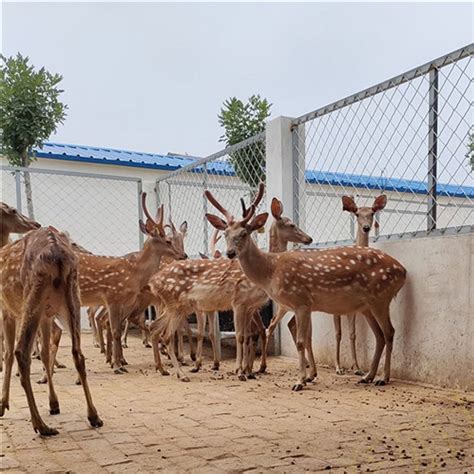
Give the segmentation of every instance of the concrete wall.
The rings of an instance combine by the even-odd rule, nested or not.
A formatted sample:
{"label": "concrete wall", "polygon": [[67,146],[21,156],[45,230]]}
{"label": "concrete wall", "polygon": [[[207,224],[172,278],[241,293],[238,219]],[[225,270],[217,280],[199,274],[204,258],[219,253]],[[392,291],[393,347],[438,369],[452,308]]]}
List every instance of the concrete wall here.
{"label": "concrete wall", "polygon": [[[391,319],[396,331],[392,359],[393,377],[448,387],[474,390],[474,234],[415,239],[375,245],[396,258],[408,269],[407,283],[391,305]],[[334,367],[335,340],[332,316],[316,312],[313,316],[313,346],[318,363]],[[362,368],[367,370],[374,350],[374,336],[361,314],[357,319],[357,351]],[[290,318],[288,314],[282,324],[281,345],[283,355],[296,357],[296,350],[285,323]],[[342,362],[344,367],[350,367],[351,363],[347,319],[343,318]],[[379,370],[384,366],[382,357]]]}

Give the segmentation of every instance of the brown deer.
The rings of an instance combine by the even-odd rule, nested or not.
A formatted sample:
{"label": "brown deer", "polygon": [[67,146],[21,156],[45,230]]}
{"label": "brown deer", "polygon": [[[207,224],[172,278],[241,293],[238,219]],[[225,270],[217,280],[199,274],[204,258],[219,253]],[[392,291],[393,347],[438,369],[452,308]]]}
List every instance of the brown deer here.
{"label": "brown deer", "polygon": [[[66,323],[72,337],[72,354],[86,398],[88,420],[93,427],[99,427],[103,424],[93,404],[87,381],[84,357],[80,345],[80,306],[78,284],[78,259],[67,236],[51,227],[30,231],[24,238],[11,244],[0,250],[0,280],[2,287],[1,302],[4,313],[5,345],[5,367],[0,416],[9,408],[9,394],[13,356],[15,354],[19,367],[21,383],[26,393],[34,430],[44,436],[59,434],[56,429],[48,427],[40,417],[33,394],[30,377],[31,354],[32,346],[39,327],[42,336],[41,356],[47,375],[49,394],[50,414],[59,414],[59,404],[52,380],[52,363],[50,363],[50,349],[51,329],[54,318],[58,317]],[[17,322],[21,323],[18,341],[14,351],[16,327]]]}
{"label": "brown deer", "polygon": [[159,208],[156,222],[146,208],[146,193],[142,193],[142,205],[146,218],[146,223],[140,220],[140,230],[148,236],[142,250],[127,257],[109,257],[77,252],[79,260],[79,283],[82,306],[105,306],[108,312],[111,331],[113,340],[112,345],[112,365],[115,373],[127,372],[121,346],[121,340],[122,324],[134,309],[138,298],[143,288],[147,285],[150,278],[160,266],[161,258],[165,256],[177,259],[187,258],[183,250],[175,248],[171,239],[165,232],[163,224],[163,206]]}
{"label": "brown deer", "polygon": [[[358,246],[343,247],[320,250],[298,250],[279,253],[266,253],[260,250],[251,237],[252,233],[263,226],[268,218],[268,212],[254,216],[256,208],[253,204],[246,216],[238,222],[207,190],[206,194],[211,203],[225,216],[226,220],[211,214],[206,214],[207,219],[216,228],[224,231],[227,245],[227,256],[232,259],[237,258],[243,271],[250,281],[261,288],[279,304],[294,311],[296,318],[297,346],[299,358],[299,377],[292,389],[296,391],[301,390],[308,380],[304,354],[311,342],[308,336],[312,311],[319,311],[331,314],[344,314],[359,313],[364,314],[376,338],[376,348],[369,373],[360,380],[364,383],[371,383],[375,378],[382,352],[385,346],[385,362],[383,379],[377,380],[376,385],[383,385],[389,382],[394,330],[390,320],[389,304],[403,286],[406,279],[406,270],[398,261],[380,250]],[[314,361],[310,360],[310,381],[315,373]],[[263,193],[263,183],[259,186]]]}
{"label": "brown deer", "polygon": [[[41,227],[41,225],[35,221],[30,219],[17,211],[16,209],[3,202],[0,202],[0,249],[10,243],[10,234],[14,233],[17,234],[22,234]],[[3,324],[0,320],[0,373],[3,369]]]}

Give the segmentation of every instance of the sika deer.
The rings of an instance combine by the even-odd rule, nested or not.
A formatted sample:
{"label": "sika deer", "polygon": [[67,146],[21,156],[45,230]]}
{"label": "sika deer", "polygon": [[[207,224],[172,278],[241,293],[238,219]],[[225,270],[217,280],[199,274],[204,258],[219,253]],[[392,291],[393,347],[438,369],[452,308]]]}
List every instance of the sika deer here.
{"label": "sika deer", "polygon": [[[385,208],[387,201],[387,196],[381,195],[374,199],[373,207],[362,207],[358,208],[352,197],[346,196],[342,196],[343,210],[353,213],[356,218],[357,224],[356,246],[369,247],[369,234],[373,224],[375,214]],[[356,347],[356,313],[348,315],[350,331],[350,339],[354,373],[357,375],[364,375],[364,372],[360,369],[357,358]],[[336,337],[336,372],[339,376],[345,372],[340,366],[340,360],[341,326],[341,315],[333,315]]]}
{"label": "sika deer", "polygon": [[[10,233],[22,234],[41,227],[41,225],[20,213],[14,208],[3,202],[0,202],[0,244],[2,248],[10,242]],[[0,373],[3,369],[3,319],[0,318]]]}
{"label": "sika deer", "polygon": [[[87,381],[84,357],[80,345],[80,306],[78,284],[78,261],[67,236],[50,227],[29,232],[23,239],[5,247],[0,252],[0,281],[2,285],[2,308],[6,309],[4,316],[6,354],[0,417],[9,407],[9,391],[14,353],[19,367],[21,383],[26,393],[34,430],[44,436],[59,434],[57,430],[47,426],[39,415],[32,390],[30,377],[31,349],[39,326],[42,338],[41,357],[46,371],[49,388],[50,414],[59,414],[59,404],[52,381],[52,363],[50,363],[50,335],[54,317],[58,317],[68,324],[72,340],[72,353],[85,395],[89,422],[94,427],[99,427],[103,424],[93,404]],[[15,328],[17,321],[21,324],[19,338],[14,351],[15,339]]]}
{"label": "sika deer", "polygon": [[[345,247],[312,251],[288,251],[277,254],[261,252],[251,237],[252,232],[262,227],[268,218],[268,213],[263,213],[254,217],[255,208],[254,204],[244,219],[236,221],[224,207],[207,190],[206,194],[211,203],[225,216],[226,221],[212,214],[206,214],[207,219],[217,229],[224,230],[227,244],[227,256],[232,259],[237,257],[243,271],[250,281],[266,291],[268,295],[280,304],[294,310],[296,317],[297,341],[300,375],[292,390],[301,390],[308,380],[312,380],[316,374],[315,361],[310,359],[310,377],[306,376],[306,367],[304,354],[311,342],[308,336],[312,311],[319,311],[331,314],[340,314],[363,313],[376,337],[376,349],[369,373],[360,380],[364,383],[371,383],[375,377],[383,349],[386,348],[385,358],[384,377],[375,383],[381,386],[389,382],[394,330],[390,320],[389,306],[391,301],[404,285],[406,277],[406,270],[397,260],[379,250],[357,246]],[[263,183],[259,190],[263,194]]]}
{"label": "sika deer", "polygon": [[142,205],[147,219],[146,223],[140,222],[140,228],[148,237],[142,250],[129,257],[110,257],[93,255],[77,252],[79,259],[79,281],[82,306],[95,306],[104,305],[107,309],[113,340],[113,359],[112,363],[115,373],[126,372],[121,344],[121,333],[122,323],[134,309],[140,293],[160,265],[161,258],[165,256],[183,260],[186,256],[183,251],[174,247],[171,238],[165,234],[163,223],[163,205],[158,212],[158,217],[156,221],[151,217],[146,206],[146,194],[142,193]]}

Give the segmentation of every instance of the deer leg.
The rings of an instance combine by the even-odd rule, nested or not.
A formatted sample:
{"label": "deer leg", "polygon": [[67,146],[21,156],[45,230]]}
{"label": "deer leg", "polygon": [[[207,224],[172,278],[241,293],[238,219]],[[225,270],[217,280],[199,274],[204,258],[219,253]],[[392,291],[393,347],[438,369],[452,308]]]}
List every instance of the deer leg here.
{"label": "deer leg", "polygon": [[185,322],[183,321],[182,325],[176,332],[176,338],[177,356],[177,360],[182,364],[180,365],[186,366],[187,364],[184,357],[184,326]]}
{"label": "deer leg", "polygon": [[209,340],[210,338],[213,354],[213,363],[212,370],[219,370],[220,362],[219,352],[217,347],[216,334],[216,313],[210,311],[207,315],[208,326]]}
{"label": "deer leg", "polygon": [[32,354],[32,358],[34,358],[40,360],[41,358],[41,350],[39,346],[39,338],[36,338],[34,342],[34,346]]}
{"label": "deer leg", "polygon": [[71,336],[72,344],[72,354],[75,366],[79,376],[80,384],[82,385],[87,405],[87,417],[89,422],[92,427],[99,427],[103,426],[103,422],[99,417],[96,409],[93,403],[92,398],[88,384],[86,373],[85,360],[81,349],[80,332],[80,301],[78,295],[78,291],[77,287],[70,277],[68,283],[67,307],[68,311],[67,319]]}
{"label": "deer leg", "polygon": [[112,366],[115,374],[121,374],[128,371],[122,366],[121,341],[121,333],[122,315],[120,309],[115,305],[110,305],[108,309],[110,329],[112,337]]}
{"label": "deer leg", "polygon": [[58,361],[57,357],[57,353],[59,348],[60,342],[62,335],[62,330],[60,326],[53,320],[52,324],[51,341],[51,347],[52,361],[53,365],[57,368],[66,368],[65,365]]}
{"label": "deer leg", "polygon": [[151,346],[149,342],[149,329],[146,323],[146,320],[144,311],[141,311],[141,314],[138,316],[137,323],[142,333],[142,341],[143,345],[147,348],[151,348]]}
{"label": "deer leg", "polygon": [[261,359],[259,368],[258,373],[265,373],[267,365],[267,353],[266,355],[267,339],[266,330],[264,325],[262,319],[260,311],[258,311],[254,316],[254,322],[256,326],[256,330],[258,331],[258,335],[260,336],[262,349],[261,350]]}
{"label": "deer leg", "polygon": [[185,323],[185,328],[188,340],[189,348],[190,346],[190,357],[192,361],[196,361],[196,350],[194,344],[194,340],[192,334],[191,328],[188,320],[186,318]]}
{"label": "deer leg", "polygon": [[14,355],[14,350],[16,330],[16,321],[10,314],[3,310],[3,322],[2,322],[4,338],[5,350],[4,354],[5,360],[5,370],[3,376],[2,400],[0,406],[0,416],[4,415],[5,410],[9,409],[9,397],[11,377]]}
{"label": "deer leg", "polygon": [[206,324],[206,314],[201,312],[196,312],[197,330],[197,351],[195,359],[195,366],[191,370],[191,372],[198,372],[202,366],[204,333]]}
{"label": "deer leg", "polygon": [[177,331],[182,328],[182,318],[177,318],[174,314],[171,318],[171,322],[168,322],[168,328],[165,332],[164,342],[168,348],[168,352],[170,356],[173,365],[176,371],[177,376],[181,381],[186,382],[190,381],[189,377],[186,376],[182,370],[177,358],[176,354],[174,350],[170,350],[169,344],[172,340]]}
{"label": "deer leg", "polygon": [[160,371],[161,375],[165,376],[169,376],[169,371],[165,370],[162,364],[160,352],[159,341],[160,343],[160,337],[158,333],[152,330],[151,333],[151,340],[154,356],[155,366],[156,370]]}
{"label": "deer leg", "polygon": [[375,385],[385,385],[389,382],[390,378],[391,364],[391,355],[393,346],[393,342],[395,330],[390,320],[389,309],[388,307],[375,311],[375,317],[383,333],[385,344],[385,352],[384,375],[382,379],[376,380]]}
{"label": "deer leg", "polygon": [[381,355],[383,351],[385,344],[384,336],[382,330],[379,325],[377,321],[370,310],[363,313],[376,338],[376,346],[375,351],[371,365],[369,373],[359,380],[359,383],[371,383],[375,377],[378,367]]}
{"label": "deer leg", "polygon": [[340,365],[340,348],[342,335],[341,326],[341,316],[337,314],[333,315],[333,320],[335,328],[336,344],[336,374],[341,376],[344,372]]}
{"label": "deer leg", "polygon": [[96,321],[97,333],[99,344],[100,349],[100,353],[105,354],[106,352],[104,338],[103,317],[102,319],[100,312],[95,321]]}
{"label": "deer leg", "polygon": [[93,336],[93,344],[96,348],[100,347],[99,343],[98,332],[95,316],[96,316],[96,308],[88,307],[87,311],[89,322]]}
{"label": "deer leg", "polygon": [[39,432],[41,436],[50,436],[58,434],[57,430],[47,426],[41,418],[37,408],[31,385],[30,375],[31,357],[32,348],[37,332],[42,310],[42,305],[38,304],[41,297],[41,291],[44,285],[38,285],[32,292],[24,304],[24,313],[22,321],[19,339],[16,345],[15,352],[20,374],[20,381],[26,395],[30,411],[32,424],[35,432]]}
{"label": "deer leg", "polygon": [[276,314],[272,318],[267,331],[266,337],[265,346],[263,350],[262,357],[263,359],[263,353],[265,356],[265,362],[268,354],[268,347],[270,343],[272,335],[273,335],[274,331],[283,318],[287,312],[287,309],[279,305],[278,304]]}
{"label": "deer leg", "polygon": [[113,367],[112,362],[112,334],[110,326],[107,321],[106,330],[106,351],[105,349],[106,357],[106,363],[110,364],[112,368]]}
{"label": "deer leg", "polygon": [[306,384],[306,372],[305,349],[308,336],[307,335],[309,328],[309,324],[311,313],[307,308],[303,307],[297,309],[295,313],[296,323],[296,346],[298,351],[299,361],[299,369],[300,375],[298,381],[293,385],[292,390],[295,391],[301,391]]}
{"label": "deer leg", "polygon": [[[295,344],[296,347],[297,338],[296,333],[296,316],[293,316],[289,321],[287,325],[288,328]],[[310,365],[307,359],[305,353],[305,366],[308,368]]]}
{"label": "deer leg", "polygon": [[256,334],[256,326],[253,320],[255,314],[251,313],[247,313],[246,332],[246,354],[245,369],[245,373],[249,379],[256,379],[255,375],[253,372],[253,364],[255,359],[256,353],[256,342],[254,336],[256,335],[258,341],[258,334]]}
{"label": "deer leg", "polygon": [[4,371],[3,370],[3,366],[4,348],[3,322],[3,318],[1,310],[0,309],[0,372]]}
{"label": "deer leg", "polygon": [[312,324],[311,313],[309,318],[308,318],[306,338],[306,352],[309,363],[310,372],[308,377],[307,377],[306,381],[309,382],[313,381],[317,376],[317,369],[316,365],[313,351],[312,346]]}
{"label": "deer leg", "polygon": [[128,317],[125,322],[125,325],[123,333],[122,342],[121,344],[123,348],[128,348],[127,341],[128,334],[130,321],[129,321]]}
{"label": "deer leg", "polygon": [[243,372],[243,360],[244,354],[243,354],[245,334],[244,335],[245,327],[245,309],[239,306],[234,308],[234,323],[236,339],[236,366],[235,371],[238,376],[239,380],[243,381],[247,380]]}
{"label": "deer leg", "polygon": [[350,341],[352,358],[353,362],[352,369],[354,370],[354,374],[357,375],[363,376],[364,372],[360,369],[357,358],[356,345],[356,313],[352,313],[354,314],[348,315],[349,324],[350,328]]}
{"label": "deer leg", "polygon": [[59,402],[54,387],[52,378],[54,361],[51,356],[50,344],[51,338],[51,328],[53,321],[49,318],[45,317],[40,321],[41,345],[41,358],[43,365],[45,378],[48,385],[49,397],[50,414],[55,415],[60,413]]}

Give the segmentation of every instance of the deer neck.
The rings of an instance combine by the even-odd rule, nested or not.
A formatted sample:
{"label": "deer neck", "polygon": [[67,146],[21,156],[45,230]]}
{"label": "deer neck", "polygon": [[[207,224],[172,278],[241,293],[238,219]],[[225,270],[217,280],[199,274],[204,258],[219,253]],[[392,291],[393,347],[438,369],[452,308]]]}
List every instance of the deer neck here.
{"label": "deer neck", "polygon": [[158,254],[150,243],[145,242],[143,250],[137,254],[136,265],[138,277],[137,280],[140,284],[142,286],[148,283],[149,279],[158,271],[160,265],[161,259],[161,254]]}
{"label": "deer neck", "polygon": [[357,232],[356,241],[356,245],[366,247],[370,246],[369,245],[369,233],[366,233],[364,232],[359,228]]}
{"label": "deer neck", "polygon": [[281,239],[274,225],[272,225],[269,232],[269,251],[275,253],[283,252],[287,250],[288,244],[289,243],[285,240]]}
{"label": "deer neck", "polygon": [[1,249],[9,243],[9,232],[1,232],[0,235]]}
{"label": "deer neck", "polygon": [[256,245],[252,238],[249,238],[248,244],[238,255],[239,262],[245,275],[254,283],[259,286],[264,288],[270,285],[275,266],[274,258],[273,254],[262,252]]}

